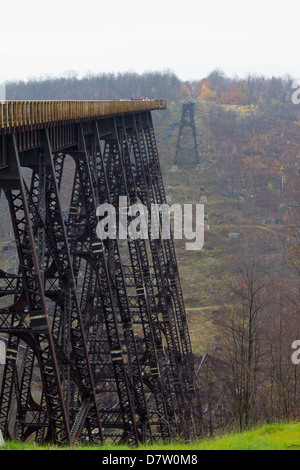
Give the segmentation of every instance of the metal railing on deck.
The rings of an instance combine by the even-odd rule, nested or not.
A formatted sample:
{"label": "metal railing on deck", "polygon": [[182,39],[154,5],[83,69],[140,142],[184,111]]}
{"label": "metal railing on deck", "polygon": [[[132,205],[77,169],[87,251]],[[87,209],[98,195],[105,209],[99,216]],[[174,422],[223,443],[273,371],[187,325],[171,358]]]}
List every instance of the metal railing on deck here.
{"label": "metal railing on deck", "polygon": [[138,99],[136,100],[93,101],[6,101],[0,104],[0,129],[27,126],[60,121],[85,119],[92,117],[97,117],[150,110],[167,109],[167,99],[156,99],[148,100]]}

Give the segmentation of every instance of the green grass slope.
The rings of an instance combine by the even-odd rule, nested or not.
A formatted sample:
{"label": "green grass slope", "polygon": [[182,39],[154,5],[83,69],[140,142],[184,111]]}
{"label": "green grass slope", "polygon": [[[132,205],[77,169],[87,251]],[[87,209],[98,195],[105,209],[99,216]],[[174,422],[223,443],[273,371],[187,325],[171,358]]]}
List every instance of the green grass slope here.
{"label": "green grass slope", "polygon": [[[266,425],[262,427],[240,433],[225,434],[217,438],[203,440],[185,444],[180,442],[167,444],[157,444],[153,446],[141,446],[138,450],[155,451],[159,450],[166,451],[171,450],[178,451],[183,450],[187,451],[198,450],[300,450],[300,423],[288,423],[286,424],[280,424]],[[27,444],[12,442],[8,442],[0,450],[33,450],[31,449],[41,450],[42,447],[33,444]],[[88,447],[75,446],[72,450],[132,450],[125,446],[114,447],[106,445],[102,447]],[[42,448],[51,450],[57,450],[56,447],[50,446]],[[67,446],[64,450],[71,450]]]}

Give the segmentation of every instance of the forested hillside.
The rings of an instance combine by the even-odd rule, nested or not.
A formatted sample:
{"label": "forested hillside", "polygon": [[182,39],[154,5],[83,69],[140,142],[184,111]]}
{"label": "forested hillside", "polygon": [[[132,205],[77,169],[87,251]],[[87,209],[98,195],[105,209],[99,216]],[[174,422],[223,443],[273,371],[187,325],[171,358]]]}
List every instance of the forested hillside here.
{"label": "forested hillside", "polygon": [[241,429],[263,422],[298,416],[300,403],[299,388],[299,366],[292,363],[292,343],[299,338],[299,172],[300,153],[299,110],[291,101],[291,80],[250,78],[246,81],[228,80],[216,72],[211,79],[202,80],[194,86],[195,119],[201,164],[196,168],[191,154],[189,161],[180,161],[177,167],[172,166],[176,147],[177,127],[168,132],[170,122],[180,122],[181,107],[174,104],[168,124],[157,120],[157,131],[161,133],[160,150],[168,196],[175,202],[204,202],[206,218],[205,244],[202,252],[186,252],[182,243],[177,242],[177,250],[194,351],[199,355],[199,384],[203,393],[204,413],[210,434],[231,426]]}
{"label": "forested hillside", "polygon": [[[205,245],[201,251],[185,251],[184,241],[176,240],[176,249],[194,352],[197,357],[197,371],[208,435],[227,428],[241,429],[263,422],[299,417],[300,405],[300,367],[292,363],[292,343],[300,337],[299,293],[300,243],[299,237],[300,151],[300,108],[291,102],[293,78],[268,78],[250,76],[243,79],[225,77],[222,72],[217,70],[196,82],[183,82],[170,71],[138,75],[134,73],[88,76],[81,79],[74,76],[7,84],[7,99],[90,99],[94,100],[144,97],[168,99],[168,110],[153,113],[166,191],[170,203],[205,203]],[[201,165],[196,165],[191,155],[174,166],[174,157],[183,100],[195,100],[195,120]],[[0,218],[1,250],[9,242],[9,233],[3,204]]]}
{"label": "forested hillside", "polygon": [[41,80],[34,79],[23,82],[24,81],[7,83],[6,89],[7,95],[7,99],[34,100],[32,99],[49,100],[106,100],[147,97],[151,98],[162,97],[172,100],[179,100],[186,97],[187,90],[185,84],[181,82],[175,74],[169,71],[163,73],[157,72],[151,72],[140,75],[135,73],[113,74],[89,75],[80,79],[74,74],[70,74],[66,77],[56,78],[48,78]]}

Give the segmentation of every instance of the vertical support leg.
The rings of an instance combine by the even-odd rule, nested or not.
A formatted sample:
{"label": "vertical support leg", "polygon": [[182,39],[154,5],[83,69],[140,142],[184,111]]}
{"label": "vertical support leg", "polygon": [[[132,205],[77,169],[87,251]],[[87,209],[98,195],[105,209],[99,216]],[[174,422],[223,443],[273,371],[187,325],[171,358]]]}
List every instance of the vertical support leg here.
{"label": "vertical support leg", "polygon": [[10,137],[10,154],[15,163],[18,172],[19,190],[7,190],[6,195],[8,200],[18,251],[27,308],[30,319],[30,328],[33,339],[34,349],[40,369],[44,388],[49,419],[49,438],[55,441],[62,442],[70,441],[70,432],[64,404],[58,365],[47,309],[36,248],[36,241],[34,237],[31,220],[16,143],[15,136]]}
{"label": "vertical support leg", "polygon": [[[72,440],[76,440],[79,436],[83,427],[89,411],[92,406],[96,417],[97,427],[102,433],[102,426],[96,400],[96,396],[92,372],[87,348],[85,335],[79,301],[76,289],[76,285],[66,231],[61,208],[53,161],[53,156],[47,131],[45,130],[43,134],[43,148],[45,152],[46,164],[48,169],[46,185],[46,210],[48,227],[47,236],[52,239],[52,247],[55,252],[54,258],[61,282],[61,286],[63,289],[63,309],[60,315],[67,320],[67,336],[65,336],[66,332],[62,332],[61,340],[62,338],[61,347],[56,342],[56,348],[58,348],[61,355],[66,355],[65,360],[69,361],[70,374],[73,376],[78,387],[77,396],[78,403],[80,407],[74,420],[70,414],[72,426],[71,435]],[[70,391],[68,388],[70,381],[68,376],[66,383],[66,389],[67,397],[70,397]]]}

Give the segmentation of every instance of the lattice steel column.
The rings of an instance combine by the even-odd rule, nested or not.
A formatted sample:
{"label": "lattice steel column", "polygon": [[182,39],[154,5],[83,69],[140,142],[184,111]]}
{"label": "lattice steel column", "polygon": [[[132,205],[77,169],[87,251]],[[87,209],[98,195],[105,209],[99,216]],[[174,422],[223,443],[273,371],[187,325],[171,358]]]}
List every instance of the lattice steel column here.
{"label": "lattice steel column", "polygon": [[[185,379],[188,385],[188,393],[190,400],[191,410],[195,428],[196,436],[202,435],[203,429],[203,423],[202,410],[199,392],[196,382],[196,378],[193,355],[185,308],[178,268],[173,237],[168,240],[164,240],[164,246],[166,254],[167,264],[167,269],[170,287],[174,304],[181,342],[183,362],[185,369]],[[156,169],[157,173],[157,177],[153,179],[153,185],[157,200],[159,204],[166,204],[166,198],[164,186],[162,179],[158,154],[151,114],[148,113],[146,120],[143,124],[149,159],[149,172],[151,167]]]}
{"label": "lattice steel column", "polygon": [[[15,138],[10,136],[10,157],[13,161],[16,174],[18,189],[6,190],[6,195],[8,202],[17,246],[24,291],[23,312],[18,325],[9,328],[9,333],[17,337],[23,337],[34,351],[39,365],[44,388],[49,419],[49,438],[59,442],[70,441],[70,431],[63,396],[57,359],[53,340],[40,271],[32,225],[20,163]],[[0,414],[4,412],[2,407]],[[15,320],[19,319],[16,315]]]}
{"label": "lattice steel column", "polygon": [[[194,110],[195,102],[184,102],[182,106],[182,112],[180,125],[178,135],[176,148],[174,161],[174,165],[178,165],[183,154],[188,152],[193,153],[194,163],[199,164],[200,162],[200,157],[198,152],[198,148],[194,115]],[[187,134],[186,129],[191,129],[192,134]],[[193,146],[187,148],[187,144],[191,141]],[[182,143],[184,137],[185,139],[185,145]],[[185,160],[180,163],[184,164]]]}
{"label": "lattice steel column", "polygon": [[[133,285],[136,289],[137,307],[139,311],[139,318],[143,328],[144,337],[143,342],[144,346],[140,354],[143,365],[144,373],[144,380],[154,397],[162,438],[173,437],[176,433],[175,414],[170,385],[168,372],[165,366],[166,360],[156,305],[153,278],[150,265],[146,241],[141,238],[133,241],[129,238],[127,242],[131,261],[131,270],[133,278]],[[118,145],[121,158],[120,161],[121,167],[118,173],[120,175],[119,182],[119,196],[126,196],[129,206],[138,202],[138,195],[132,160],[130,156],[131,137],[127,134],[124,118],[116,121],[115,129],[118,136]]]}

